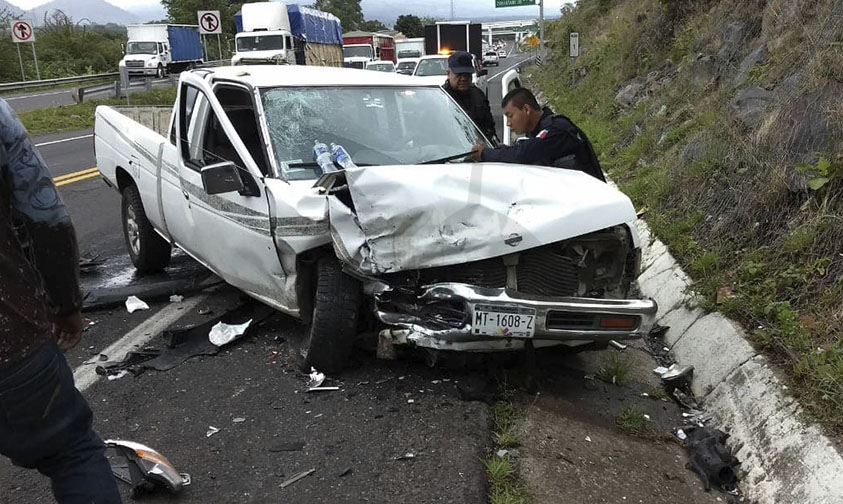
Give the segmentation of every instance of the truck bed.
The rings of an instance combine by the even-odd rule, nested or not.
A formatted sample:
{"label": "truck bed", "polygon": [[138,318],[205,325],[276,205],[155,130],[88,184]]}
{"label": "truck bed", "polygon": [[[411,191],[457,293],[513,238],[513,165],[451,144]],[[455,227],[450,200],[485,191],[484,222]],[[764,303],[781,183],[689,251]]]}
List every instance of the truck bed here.
{"label": "truck bed", "polygon": [[154,131],[162,136],[167,137],[170,120],[172,112],[172,107],[168,106],[112,106],[117,112]]}

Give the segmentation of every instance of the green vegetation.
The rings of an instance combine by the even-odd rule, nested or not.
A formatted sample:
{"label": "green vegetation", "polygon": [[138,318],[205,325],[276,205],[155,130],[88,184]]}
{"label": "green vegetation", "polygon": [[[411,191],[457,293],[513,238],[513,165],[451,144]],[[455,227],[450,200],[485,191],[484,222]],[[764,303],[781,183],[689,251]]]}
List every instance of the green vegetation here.
{"label": "green vegetation", "polygon": [[517,447],[520,443],[514,429],[520,413],[511,402],[498,401],[491,409],[492,421],[492,429],[496,444],[485,463],[489,484],[489,499],[492,504],[523,504],[529,501],[524,487],[518,480],[516,473],[509,456],[499,456],[495,453],[498,448],[510,448]]}
{"label": "green vegetation", "polygon": [[[22,112],[17,114],[31,136],[79,130],[93,127],[94,123],[95,110],[98,105],[126,105],[125,99],[104,99],[88,101],[80,104],[54,107]],[[130,96],[130,104],[135,105],[171,105],[175,102],[176,88],[168,88],[154,89],[150,91],[135,93]]]}
{"label": "green vegetation", "polygon": [[604,360],[597,373],[597,378],[605,382],[621,386],[626,382],[626,378],[631,368],[631,362],[617,353],[611,352]]}
{"label": "green vegetation", "polygon": [[648,425],[648,421],[645,416],[646,414],[644,410],[637,406],[630,406],[621,411],[621,412],[616,419],[616,425],[625,432],[636,435],[644,435],[650,433],[650,429]]}
{"label": "green vegetation", "polygon": [[[758,347],[789,371],[796,391],[815,416],[836,430],[843,428],[843,170],[843,109],[835,91],[842,81],[843,55],[822,30],[833,4],[831,0],[812,2],[799,9],[782,9],[782,2],[721,0],[582,0],[561,19],[548,25],[549,62],[528,76],[554,109],[571,117],[590,137],[605,169],[640,209],[647,208],[646,219],[656,235],[664,241],[694,279],[693,288],[707,310],[719,310],[742,322]],[[757,123],[743,123],[730,104],[739,91],[756,86],[775,91],[773,103],[761,112]],[[738,22],[744,31],[731,65],[717,64],[728,26]],[[764,42],[770,50],[765,61],[747,69],[743,87],[736,87],[737,63]],[[575,62],[579,80],[570,88],[571,61],[567,55],[568,33],[579,31],[582,54]],[[622,107],[614,96],[632,81],[644,86],[632,107]],[[609,361],[600,372],[602,380],[617,382],[623,367]],[[718,299],[717,291],[731,293]],[[788,128],[779,127],[787,117]],[[819,34],[809,41],[807,33]]]}

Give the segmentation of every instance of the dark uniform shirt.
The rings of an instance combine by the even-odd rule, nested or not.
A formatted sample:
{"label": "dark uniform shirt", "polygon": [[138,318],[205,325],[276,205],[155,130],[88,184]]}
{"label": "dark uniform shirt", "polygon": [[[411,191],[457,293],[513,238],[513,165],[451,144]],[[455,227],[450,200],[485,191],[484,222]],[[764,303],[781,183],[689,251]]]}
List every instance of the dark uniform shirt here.
{"label": "dark uniform shirt", "polygon": [[538,125],[528,136],[527,140],[521,141],[512,146],[503,146],[493,149],[487,148],[482,151],[482,161],[515,163],[548,166],[579,170],[605,182],[605,178],[593,148],[585,133],[563,115],[554,115],[550,108],[545,107]]}
{"label": "dark uniform shirt", "polygon": [[449,81],[446,81],[443,88],[460,106],[475,123],[487,138],[492,140],[496,135],[495,124],[487,97],[479,88],[472,84],[470,88],[465,92],[461,92],[457,91],[451,87]]}
{"label": "dark uniform shirt", "polygon": [[75,233],[68,214],[41,156],[35,149],[24,128],[13,111],[4,100],[0,99],[0,369],[10,367],[38,349],[52,338],[49,315],[70,315],[81,307],[81,298],[78,285],[78,254]]}

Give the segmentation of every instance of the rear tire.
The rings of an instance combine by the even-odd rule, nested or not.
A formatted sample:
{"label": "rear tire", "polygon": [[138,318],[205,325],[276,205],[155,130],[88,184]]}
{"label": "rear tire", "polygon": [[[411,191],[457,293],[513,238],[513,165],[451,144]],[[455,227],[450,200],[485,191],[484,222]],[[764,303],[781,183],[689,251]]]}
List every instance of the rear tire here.
{"label": "rear tire", "polygon": [[153,228],[146,216],[138,189],[135,185],[130,185],[122,191],[122,220],[125,244],[131,260],[138,272],[142,274],[157,273],[164,269],[170,262],[172,248],[170,243],[160,236]]}
{"label": "rear tire", "polygon": [[343,273],[339,262],[335,257],[326,255],[317,260],[312,320],[306,334],[301,341],[293,345],[294,359],[298,367],[305,372],[309,372],[311,367],[325,373],[336,373],[341,372],[350,355],[357,335],[358,323],[362,292],[358,281]]}

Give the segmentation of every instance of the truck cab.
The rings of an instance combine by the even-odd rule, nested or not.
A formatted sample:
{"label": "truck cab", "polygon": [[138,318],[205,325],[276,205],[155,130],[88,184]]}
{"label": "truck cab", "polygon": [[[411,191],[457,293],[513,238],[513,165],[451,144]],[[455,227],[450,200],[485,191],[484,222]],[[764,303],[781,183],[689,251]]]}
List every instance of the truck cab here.
{"label": "truck cab", "polygon": [[119,63],[119,67],[126,67],[130,76],[154,76],[160,78],[164,76],[166,67],[170,64],[172,60],[168,41],[154,40],[131,40],[127,42],[124,56]]}
{"label": "truck cab", "polygon": [[372,45],[368,44],[350,44],[348,45],[343,45],[343,56],[344,66],[354,68],[365,69],[368,62],[375,60],[374,49]]}
{"label": "truck cab", "polygon": [[260,64],[295,64],[295,53],[293,37],[289,31],[258,31],[254,32],[245,32],[237,34],[235,38],[236,52],[231,61],[231,65]]}

